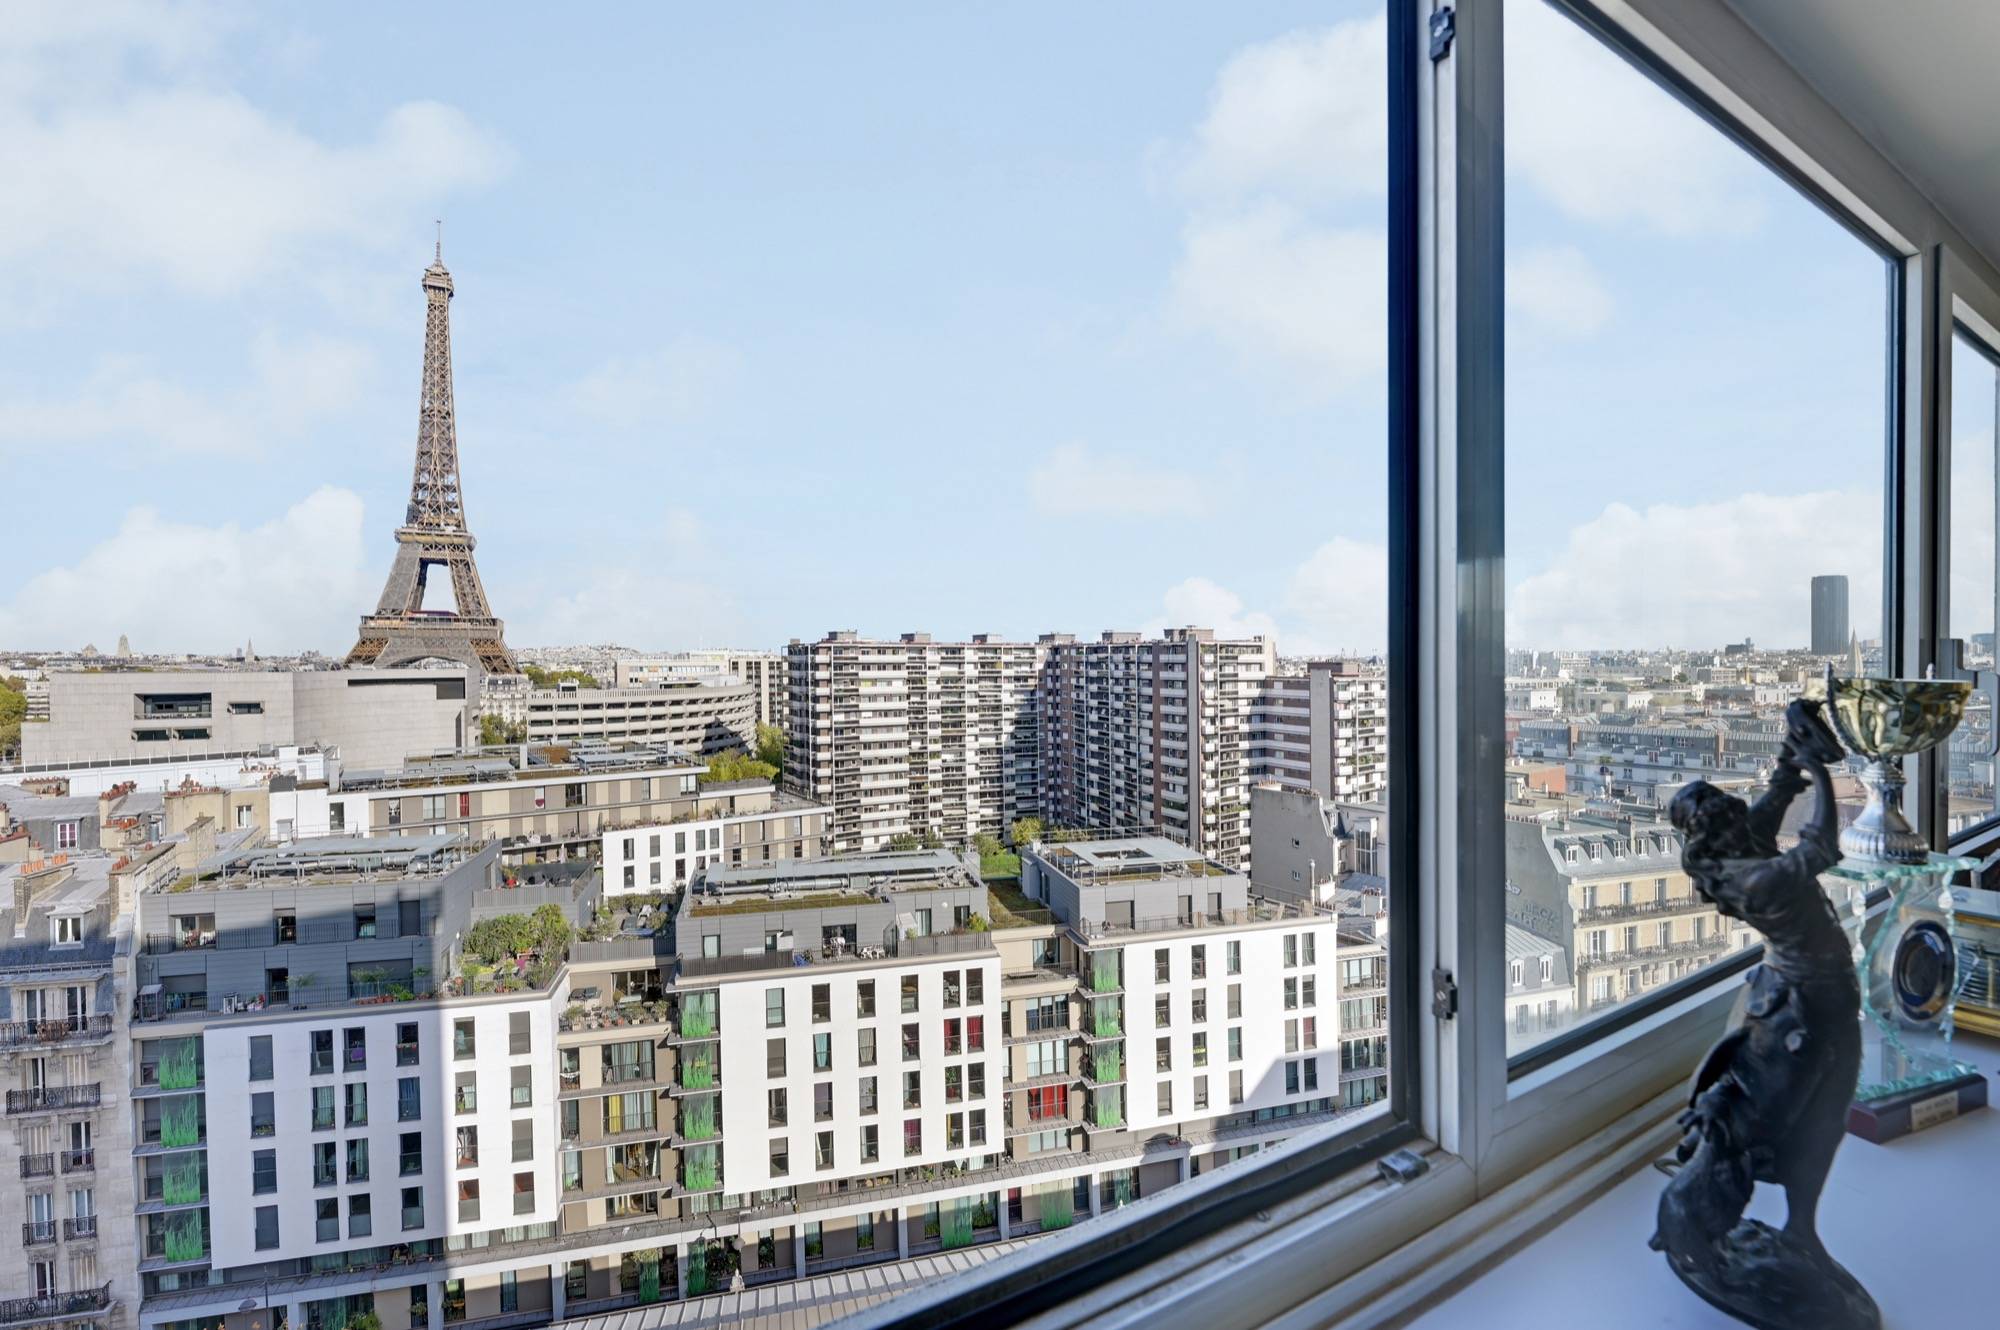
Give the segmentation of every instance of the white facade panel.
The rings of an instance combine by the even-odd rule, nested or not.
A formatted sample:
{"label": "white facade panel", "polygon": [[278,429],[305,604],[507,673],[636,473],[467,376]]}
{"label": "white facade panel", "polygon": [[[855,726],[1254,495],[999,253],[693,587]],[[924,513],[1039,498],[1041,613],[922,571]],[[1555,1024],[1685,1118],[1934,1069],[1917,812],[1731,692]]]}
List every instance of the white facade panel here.
{"label": "white facade panel", "polygon": [[[215,1265],[233,1266],[553,1221],[559,1206],[553,1025],[549,1000],[539,996],[529,1000],[455,1005],[352,1007],[307,1018],[211,1025],[205,1033],[205,1078],[211,1234]],[[254,1154],[267,1148],[275,1152],[277,1189],[261,1196],[253,1187]],[[479,1181],[480,1215],[476,1222],[457,1218],[457,1182],[473,1178]],[[279,1208],[278,1246],[256,1247],[256,1210],[272,1204]],[[477,1111],[461,1114],[453,1107],[456,1076],[465,1070],[477,1073]],[[314,1031],[332,1032],[335,1069],[323,1075],[311,1073]],[[314,1146],[333,1143],[338,1177],[333,1185],[314,1185]],[[478,1128],[478,1167],[455,1167],[458,1128]],[[327,1241],[317,1237],[317,1202],[338,1199],[339,1235]],[[252,1106],[263,1092],[271,1094],[275,1129],[267,1136],[252,1135]],[[251,1041],[270,1038],[272,1079],[251,1081]],[[532,1160],[514,1162],[511,1137],[516,1119],[534,1123]],[[402,1227],[402,1189],[423,1187],[423,1225]],[[366,1085],[367,1125],[347,1125],[346,1098],[348,1085]],[[366,1181],[347,1180],[349,1141],[367,1141],[369,1161]],[[331,1128],[313,1128],[314,1089],[332,1088],[334,1116]],[[415,1025],[419,1050],[414,1064],[398,1065],[396,1044],[400,1025]],[[399,1118],[399,1080],[419,1082],[419,1112],[412,1121]],[[513,1183],[516,1173],[534,1174],[534,1209],[516,1214]],[[421,1170],[404,1174],[400,1139],[408,1132],[422,1137]],[[370,1234],[350,1237],[351,1197],[369,1197]],[[473,1022],[476,1057],[453,1057],[453,1025]],[[527,1015],[529,1052],[509,1054],[510,1016]],[[529,1104],[512,1105],[509,1081],[514,1067],[528,1068]],[[346,1050],[349,1029],[365,1033],[366,1066],[352,1069]]]}
{"label": "white facade panel", "polygon": [[[769,977],[724,983],[720,995],[723,1104],[723,1173],[726,1192],[739,1193],[876,1174],[1000,1153],[1004,1145],[1000,970],[998,957],[971,955],[916,964],[857,969],[773,971]],[[945,972],[980,975],[981,1000],[945,1006]],[[787,1124],[779,1129],[768,1124],[769,1090],[786,1090]],[[780,1136],[787,1140],[790,1162],[785,1177],[772,1175],[770,1141]],[[786,1042],[784,1076],[767,1075],[767,1043],[774,1038]],[[820,983],[829,985],[829,1021],[812,1020],[812,989]],[[915,1110],[904,1109],[904,1073],[919,1072],[922,1104]],[[833,1167],[816,1168],[816,1133],[833,1132]],[[814,1071],[814,1036],[830,1036],[832,1070]],[[815,1085],[832,1085],[832,1118],[815,1120]],[[783,992],[784,1026],[766,1025],[767,992]],[[878,1108],[871,1115],[860,1112],[861,1081],[875,1076]],[[917,1010],[907,1014],[900,1009],[903,977],[917,979]],[[875,1016],[858,1016],[858,988],[873,981]],[[862,1066],[858,1052],[864,1028],[875,1033],[875,1064]],[[877,1127],[878,1159],[861,1158],[862,1127]],[[964,1114],[964,1144],[948,1148],[948,1117]],[[903,1057],[904,1024],[918,1026],[919,1057]],[[963,1053],[946,1056],[946,1023],[957,1019]],[[946,1099],[946,1066],[960,1068],[961,1100]],[[904,1153],[905,1123],[921,1122],[921,1149]],[[973,1111],[984,1111],[985,1144],[973,1144],[970,1126]],[[967,1021],[982,1020],[982,1052],[971,1052]],[[984,1068],[983,1094],[970,1093],[973,1065]]]}

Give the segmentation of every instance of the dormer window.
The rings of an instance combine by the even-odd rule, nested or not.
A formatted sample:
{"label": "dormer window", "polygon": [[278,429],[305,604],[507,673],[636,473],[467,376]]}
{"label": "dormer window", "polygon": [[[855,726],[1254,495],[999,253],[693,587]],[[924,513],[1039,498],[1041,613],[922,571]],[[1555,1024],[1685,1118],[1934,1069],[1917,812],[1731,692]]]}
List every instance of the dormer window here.
{"label": "dormer window", "polygon": [[52,944],[58,946],[79,946],[84,942],[83,932],[84,918],[80,915],[63,915],[52,918]]}

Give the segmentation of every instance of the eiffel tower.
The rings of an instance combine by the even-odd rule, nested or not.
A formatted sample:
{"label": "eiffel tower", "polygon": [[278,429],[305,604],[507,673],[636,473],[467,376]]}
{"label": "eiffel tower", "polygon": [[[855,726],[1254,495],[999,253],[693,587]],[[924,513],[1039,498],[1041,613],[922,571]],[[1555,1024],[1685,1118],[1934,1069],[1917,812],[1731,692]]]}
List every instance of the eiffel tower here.
{"label": "eiffel tower", "polygon": [[[375,613],[362,617],[358,642],[346,656],[346,665],[389,667],[436,657],[461,662],[477,675],[521,672],[504,640],[502,621],[493,616],[473,558],[475,541],[464,519],[454,413],[448,305],[454,291],[451,276],[441,262],[441,238],[435,261],[422,274],[427,310],[419,421],[413,480],[405,524],[396,530],[397,554]],[[423,609],[426,580],[432,569],[441,566],[449,571],[456,612]]]}

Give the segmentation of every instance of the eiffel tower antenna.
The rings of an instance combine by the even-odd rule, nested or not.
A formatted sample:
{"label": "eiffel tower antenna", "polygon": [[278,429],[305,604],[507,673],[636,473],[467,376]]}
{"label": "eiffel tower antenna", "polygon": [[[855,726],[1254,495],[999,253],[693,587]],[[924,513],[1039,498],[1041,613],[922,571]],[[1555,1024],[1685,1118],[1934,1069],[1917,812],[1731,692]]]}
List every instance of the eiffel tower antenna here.
{"label": "eiffel tower antenna", "polygon": [[[441,225],[439,220],[434,263],[423,272],[421,286],[426,296],[426,323],[415,460],[405,524],[396,530],[397,553],[376,611],[362,618],[358,641],[346,658],[346,664],[386,667],[430,659],[455,660],[478,674],[514,674],[520,671],[504,640],[502,622],[492,614],[473,556],[475,541],[466,523],[461,494],[451,361],[449,303],[454,293],[452,278],[441,262]],[[441,566],[449,575],[454,604],[452,612],[424,609],[424,597],[428,574]]]}

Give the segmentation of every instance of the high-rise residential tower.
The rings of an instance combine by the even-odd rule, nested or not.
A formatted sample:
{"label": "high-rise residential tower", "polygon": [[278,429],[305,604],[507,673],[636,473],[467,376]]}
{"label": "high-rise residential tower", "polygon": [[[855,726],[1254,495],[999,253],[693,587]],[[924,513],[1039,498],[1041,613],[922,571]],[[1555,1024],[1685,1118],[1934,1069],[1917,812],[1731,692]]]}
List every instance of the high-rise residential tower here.
{"label": "high-rise residential tower", "polygon": [[1249,723],[1251,775],[1253,779],[1316,792],[1328,800],[1378,802],[1386,798],[1387,714],[1387,674],[1350,660],[1314,660],[1302,672],[1272,675],[1260,681]]}
{"label": "high-rise residential tower", "polygon": [[1001,834],[1015,819],[1043,812],[1038,693],[1044,648],[977,635],[967,642],[934,642],[927,633],[909,633],[894,641],[863,639],[853,631],[839,631],[813,643],[793,641],[788,648],[788,788],[835,809],[832,843],[836,852],[882,849],[904,835],[957,847],[980,833]]}
{"label": "high-rise residential tower", "polygon": [[1129,632],[1106,632],[1095,642],[1079,642],[1067,634],[1045,635],[1041,708],[1045,820],[1064,827],[1106,829],[1153,828],[1230,866],[1241,866],[1249,855],[1249,790],[1253,780],[1248,721],[1260,688],[1274,663],[1269,639],[1219,640],[1210,629],[1169,629],[1156,639]]}

